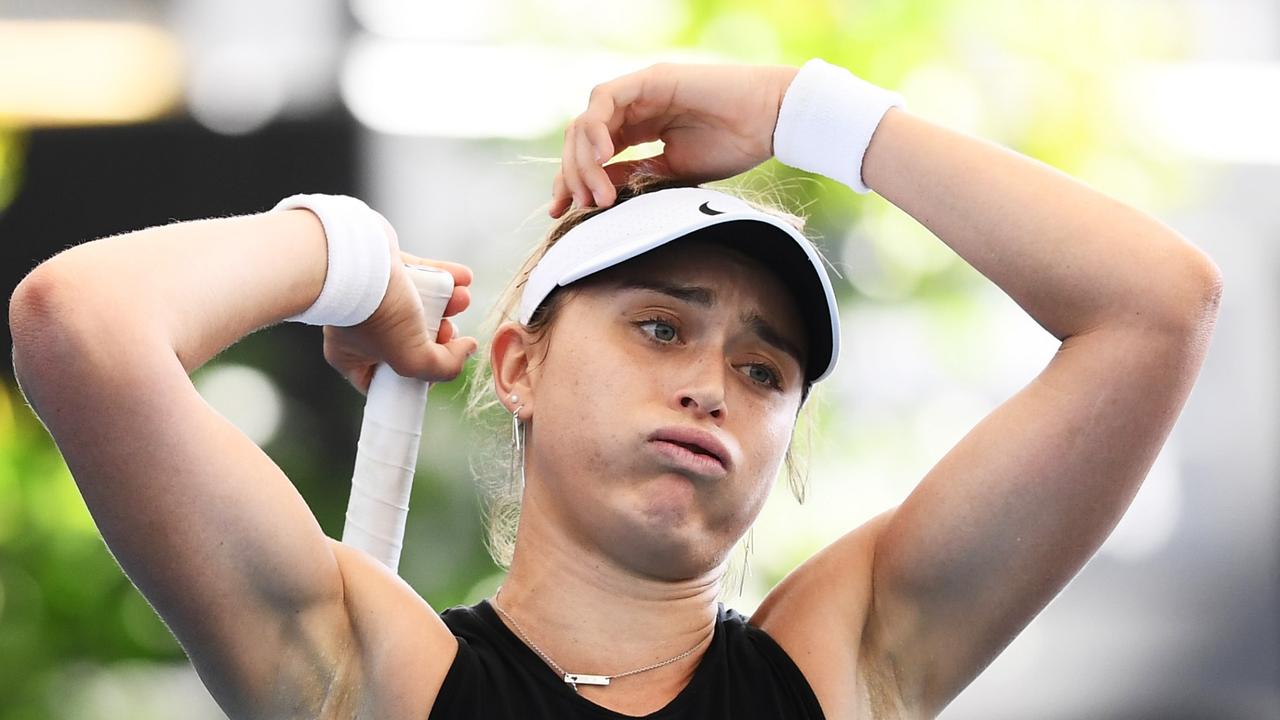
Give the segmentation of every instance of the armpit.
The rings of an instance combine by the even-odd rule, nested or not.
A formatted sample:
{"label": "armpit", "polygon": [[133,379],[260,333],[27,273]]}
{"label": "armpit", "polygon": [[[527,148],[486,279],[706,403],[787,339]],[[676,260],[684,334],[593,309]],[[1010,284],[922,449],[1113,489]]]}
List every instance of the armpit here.
{"label": "armpit", "polygon": [[905,720],[925,717],[922,713],[910,711],[902,696],[893,661],[887,658],[873,661],[869,658],[859,658],[857,677],[858,695],[860,706],[856,717],[877,720]]}

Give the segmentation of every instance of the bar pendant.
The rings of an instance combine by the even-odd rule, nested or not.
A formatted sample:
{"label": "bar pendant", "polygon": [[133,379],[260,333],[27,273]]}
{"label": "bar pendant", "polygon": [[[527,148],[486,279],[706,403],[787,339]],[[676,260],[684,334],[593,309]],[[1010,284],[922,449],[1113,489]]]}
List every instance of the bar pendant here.
{"label": "bar pendant", "polygon": [[610,684],[610,676],[565,673],[564,680],[567,684],[574,685],[580,684],[587,685],[596,685],[605,686]]}

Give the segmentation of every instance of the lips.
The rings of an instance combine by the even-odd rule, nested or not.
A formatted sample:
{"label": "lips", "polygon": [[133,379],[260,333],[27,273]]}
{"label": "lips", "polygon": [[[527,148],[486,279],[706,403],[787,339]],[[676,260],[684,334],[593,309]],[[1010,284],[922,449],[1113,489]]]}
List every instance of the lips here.
{"label": "lips", "polygon": [[725,445],[708,432],[692,428],[673,426],[660,429],[651,434],[648,439],[652,441],[660,441],[670,443],[684,448],[702,456],[708,456],[718,462],[721,467],[727,470],[731,464],[731,456]]}

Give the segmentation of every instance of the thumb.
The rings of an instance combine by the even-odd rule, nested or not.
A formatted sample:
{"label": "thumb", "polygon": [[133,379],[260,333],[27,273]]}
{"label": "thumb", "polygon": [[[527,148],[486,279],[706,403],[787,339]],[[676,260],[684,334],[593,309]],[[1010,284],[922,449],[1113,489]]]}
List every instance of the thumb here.
{"label": "thumb", "polygon": [[416,349],[411,358],[403,363],[403,372],[397,368],[398,373],[432,383],[445,382],[453,379],[460,374],[465,363],[478,349],[478,342],[474,337],[464,336],[454,338],[445,343],[428,342]]}

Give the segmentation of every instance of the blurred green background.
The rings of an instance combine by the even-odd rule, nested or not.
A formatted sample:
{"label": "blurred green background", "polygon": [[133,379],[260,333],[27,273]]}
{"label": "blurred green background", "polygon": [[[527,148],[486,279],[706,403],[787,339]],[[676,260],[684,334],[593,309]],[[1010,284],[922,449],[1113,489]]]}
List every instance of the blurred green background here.
{"label": "blurred green background", "polygon": [[[799,64],[816,55],[905,95],[914,113],[1026,153],[1176,226],[1224,267],[1228,291],[1212,357],[1170,441],[1124,521],[1087,568],[942,717],[951,718],[1278,718],[1275,393],[1274,238],[1280,115],[1280,7],[1262,2],[1004,0],[825,2],[478,0],[453,7],[407,0],[54,2],[0,5],[0,247],[6,296],[27,271],[64,247],[108,234],[175,220],[264,210],[290,192],[351,192],[366,198],[395,223],[406,251],[468,263],[476,270],[475,303],[458,323],[469,335],[547,222],[543,206],[555,167],[562,126],[584,107],[591,85],[660,60]],[[1058,344],[1004,295],[916,222],[874,194],[863,196],[771,161],[736,182],[759,190],[777,187],[835,264],[846,341],[839,370],[816,391],[809,501],[800,507],[781,482],[757,524],[748,577],[725,600],[748,614],[781,577],[828,542],[899,501],[964,432],[1043,369]],[[222,717],[169,632],[110,557],[53,442],[17,391],[10,368],[0,384],[0,719]],[[363,398],[323,363],[319,329],[288,324],[248,336],[192,376],[203,396],[267,451],[293,481],[329,536],[340,537]],[[483,548],[478,502],[469,467],[493,450],[494,432],[460,418],[462,378],[433,389],[400,574],[437,609],[478,601],[502,580]]]}

